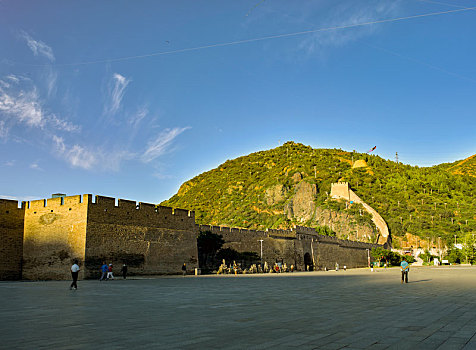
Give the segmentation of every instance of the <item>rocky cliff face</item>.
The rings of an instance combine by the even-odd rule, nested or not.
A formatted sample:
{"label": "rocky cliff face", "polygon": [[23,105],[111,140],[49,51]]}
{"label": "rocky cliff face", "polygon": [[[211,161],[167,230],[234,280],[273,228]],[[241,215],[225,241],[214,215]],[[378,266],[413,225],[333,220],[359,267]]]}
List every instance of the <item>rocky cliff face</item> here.
{"label": "rocky cliff face", "polygon": [[265,199],[268,206],[271,206],[284,201],[286,199],[288,192],[286,188],[281,184],[277,184],[277,185],[271,187],[265,190]]}
{"label": "rocky cliff face", "polygon": [[345,213],[324,209],[317,207],[315,214],[315,221],[321,225],[330,227],[336,234],[340,238],[346,238],[348,239],[375,243],[377,236],[376,228],[368,224],[360,224],[356,222],[353,217]]}
{"label": "rocky cliff face", "polygon": [[301,181],[294,186],[294,194],[285,205],[285,210],[286,214],[289,219],[296,218],[301,222],[305,222],[312,219],[315,211],[315,205],[314,201],[317,193],[317,189],[315,184],[310,184],[305,181]]}
{"label": "rocky cliff face", "polygon": [[323,208],[316,206],[315,202],[317,194],[317,186],[306,181],[300,173],[295,173],[293,177],[294,186],[290,189],[281,184],[275,185],[267,189],[265,197],[268,205],[284,204],[284,213],[288,219],[295,220],[299,222],[314,226],[327,226],[332,229],[336,233],[338,237],[362,241],[374,242],[377,237],[377,231],[374,226],[367,224],[357,223],[352,215],[349,215],[345,212],[339,212]]}

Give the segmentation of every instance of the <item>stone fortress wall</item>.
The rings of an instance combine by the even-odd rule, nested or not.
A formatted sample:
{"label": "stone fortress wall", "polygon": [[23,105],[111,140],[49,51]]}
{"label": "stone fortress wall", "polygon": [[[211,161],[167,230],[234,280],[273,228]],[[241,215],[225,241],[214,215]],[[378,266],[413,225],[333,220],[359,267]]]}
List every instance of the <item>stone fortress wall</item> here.
{"label": "stone fortress wall", "polygon": [[23,238],[24,216],[25,211],[23,205],[20,209],[18,206],[18,201],[12,200],[0,199],[0,230],[1,234],[0,255],[0,280],[13,280],[21,278],[21,273],[23,249]]}
{"label": "stone fortress wall", "polygon": [[[198,255],[196,241],[198,231],[195,222],[194,212],[186,210],[158,207],[152,204],[118,199],[108,197],[96,196],[94,202],[91,194],[26,202],[21,227],[23,243],[23,265],[17,274],[24,279],[36,280],[41,279],[70,279],[69,267],[75,258],[81,263],[80,278],[95,278],[103,261],[113,264],[116,274],[123,263],[127,263],[129,272],[140,275],[169,274],[180,272],[182,264],[186,262],[190,270],[198,266]],[[21,255],[21,250],[11,248],[16,252]],[[2,240],[5,235],[2,225]]]}
{"label": "stone fortress wall", "polygon": [[133,274],[140,275],[171,274],[179,273],[184,262],[190,270],[198,267],[198,254],[196,240],[198,232],[195,222],[195,213],[191,211],[161,206],[157,207],[152,204],[119,199],[116,207],[115,198],[96,196],[96,203],[89,203],[88,210],[88,220],[86,244],[86,255],[85,264],[87,268],[87,277],[93,278],[98,275],[98,268],[104,259],[115,266],[115,272],[125,262],[128,266],[128,271]]}
{"label": "stone fortress wall", "polygon": [[377,211],[360,199],[350,188],[347,182],[339,182],[331,184],[331,198],[336,199],[343,199],[349,202],[352,201],[352,202],[361,204],[368,213],[372,215],[372,220],[378,229],[379,233],[377,243],[390,246],[391,244],[391,238],[388,227],[385,221]]}
{"label": "stone fortress wall", "polygon": [[369,266],[369,250],[380,245],[344,240],[334,237],[319,235],[314,228],[296,226],[290,230],[271,230],[261,231],[204,225],[200,225],[198,229],[202,232],[209,231],[223,236],[225,242],[224,247],[228,247],[240,252],[254,252],[260,255],[261,243],[263,251],[263,260],[272,264],[277,261],[284,261],[289,267],[292,263],[299,270],[306,270],[305,255],[309,254],[314,267],[320,269],[334,269],[336,262],[341,266],[352,268]]}
{"label": "stone fortress wall", "polygon": [[224,248],[230,247],[240,252],[254,252],[260,255],[262,243],[264,261],[272,264],[279,261],[295,265],[297,270],[305,270],[307,265],[319,268],[334,268],[336,262],[347,267],[363,267],[368,265],[368,250],[378,245],[343,240],[332,237],[318,235],[313,228],[298,226],[290,230],[272,230],[260,231],[214,226],[196,225],[194,211],[159,206],[152,204],[87,194],[24,202],[19,209],[17,201],[0,200],[0,238],[3,244],[0,250],[0,279],[70,279],[69,267],[75,258],[81,263],[80,278],[98,278],[101,262],[113,263],[116,274],[124,262],[128,265],[129,273],[137,275],[175,274],[180,272],[184,261],[190,271],[198,266],[197,237],[200,231],[209,231],[222,235],[225,241]]}
{"label": "stone fortress wall", "polygon": [[[70,277],[70,272],[66,268],[75,258],[82,262],[85,258],[85,253],[88,201],[81,201],[81,195],[69,197],[30,201],[25,203],[24,237],[23,246],[23,257],[22,278],[31,280],[42,279],[65,279]],[[80,278],[84,277],[84,267],[80,273]]]}

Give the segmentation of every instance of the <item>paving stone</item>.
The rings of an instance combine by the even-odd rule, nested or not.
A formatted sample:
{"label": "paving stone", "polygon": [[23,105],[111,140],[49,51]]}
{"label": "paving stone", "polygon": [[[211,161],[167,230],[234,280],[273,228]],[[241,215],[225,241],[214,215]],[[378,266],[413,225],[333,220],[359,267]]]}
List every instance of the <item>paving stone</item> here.
{"label": "paving stone", "polygon": [[0,347],[7,349],[152,349],[305,349],[476,349],[476,299],[473,295],[476,288],[476,267],[411,267],[411,283],[400,285],[398,268],[378,269],[373,273],[364,269],[348,270],[342,273],[318,272],[273,275],[219,276],[162,277],[150,279],[133,279],[102,282],[90,280],[80,281],[78,291],[68,291],[69,282],[0,282],[0,325]]}

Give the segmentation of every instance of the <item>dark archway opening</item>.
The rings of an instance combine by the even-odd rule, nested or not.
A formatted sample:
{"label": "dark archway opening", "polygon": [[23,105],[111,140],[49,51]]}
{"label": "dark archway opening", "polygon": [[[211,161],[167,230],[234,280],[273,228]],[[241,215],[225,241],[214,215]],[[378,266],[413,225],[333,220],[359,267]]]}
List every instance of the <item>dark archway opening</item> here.
{"label": "dark archway opening", "polygon": [[314,266],[312,258],[310,254],[309,253],[305,253],[304,258],[304,262],[305,270],[308,271],[312,271],[314,270]]}

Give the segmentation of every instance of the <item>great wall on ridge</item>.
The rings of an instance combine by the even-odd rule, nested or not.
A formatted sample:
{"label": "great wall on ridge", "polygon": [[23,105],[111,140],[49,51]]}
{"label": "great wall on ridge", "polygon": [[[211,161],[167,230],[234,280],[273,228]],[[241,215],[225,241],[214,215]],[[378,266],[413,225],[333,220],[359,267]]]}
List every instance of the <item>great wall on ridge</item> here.
{"label": "great wall on ridge", "polygon": [[[262,231],[195,224],[195,212],[151,204],[88,194],[22,202],[20,208],[15,200],[0,199],[0,229],[2,244],[0,248],[0,280],[62,280],[70,278],[69,266],[74,259],[80,260],[81,267],[80,278],[97,278],[101,261],[105,260],[119,266],[126,262],[132,275],[178,274],[184,261],[189,270],[199,267],[198,261],[197,238],[200,232],[208,231],[222,235],[225,242],[224,248],[232,248],[239,252],[255,252],[259,255],[262,241],[262,260],[268,262],[283,261],[299,270],[306,270],[306,265],[319,269],[333,269],[336,263],[351,268],[368,266],[370,248],[390,244],[388,229],[382,218],[372,213],[380,233],[377,244],[350,241],[317,234],[316,229],[300,226],[287,230],[269,230]],[[334,197],[365,204],[343,182],[334,186]],[[378,223],[379,217],[385,225]]]}

